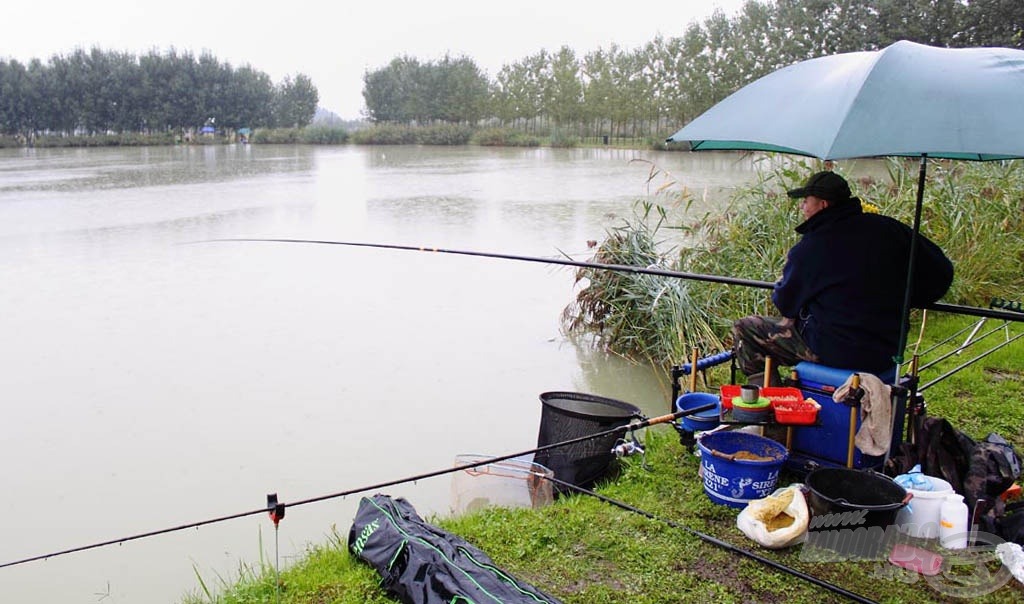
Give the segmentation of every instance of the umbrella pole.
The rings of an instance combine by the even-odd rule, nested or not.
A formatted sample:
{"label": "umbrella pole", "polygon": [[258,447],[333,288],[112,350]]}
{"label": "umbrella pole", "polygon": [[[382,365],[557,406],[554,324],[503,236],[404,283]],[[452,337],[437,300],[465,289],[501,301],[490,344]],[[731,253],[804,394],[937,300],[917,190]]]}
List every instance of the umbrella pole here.
{"label": "umbrella pole", "polygon": [[898,347],[894,358],[898,371],[903,362],[903,352],[906,345],[908,335],[910,307],[913,286],[914,270],[923,203],[923,195],[926,176],[927,154],[923,154],[921,158],[913,226],[913,234],[911,240],[906,283],[903,302]]}

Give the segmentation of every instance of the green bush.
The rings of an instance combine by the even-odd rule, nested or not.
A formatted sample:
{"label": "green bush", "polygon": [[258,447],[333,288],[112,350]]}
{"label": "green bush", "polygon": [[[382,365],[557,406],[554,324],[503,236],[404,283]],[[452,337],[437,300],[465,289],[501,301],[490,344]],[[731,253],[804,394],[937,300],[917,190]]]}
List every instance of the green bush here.
{"label": "green bush", "polygon": [[540,140],[536,137],[514,129],[508,128],[485,128],[475,132],[470,142],[477,145],[486,146],[531,147],[537,147],[541,145]]}
{"label": "green bush", "polygon": [[436,124],[414,129],[417,143],[427,145],[465,145],[469,143],[474,131],[472,127],[466,125],[448,124]]}
{"label": "green bush", "polygon": [[349,135],[347,131],[342,128],[336,127],[316,126],[303,128],[300,133],[300,138],[301,142],[309,144],[329,144],[333,145],[344,144],[348,141]]}
{"label": "green bush", "polygon": [[302,142],[300,139],[300,130],[293,128],[285,128],[263,129],[262,128],[253,132],[249,140],[253,143],[266,144],[296,144]]}
{"label": "green bush", "polygon": [[470,126],[453,124],[436,124],[425,126],[415,126],[396,124],[375,124],[374,126],[352,133],[351,140],[357,144],[398,145],[405,144],[440,145],[463,145],[468,144],[475,130]]}
{"label": "green bush", "polygon": [[577,136],[571,135],[561,131],[555,131],[550,138],[550,146],[554,148],[573,148],[579,145],[579,139]]}
{"label": "green bush", "polygon": [[371,127],[352,133],[351,139],[353,143],[360,144],[393,145],[415,144],[416,140],[411,127],[406,125],[390,124],[376,124]]}

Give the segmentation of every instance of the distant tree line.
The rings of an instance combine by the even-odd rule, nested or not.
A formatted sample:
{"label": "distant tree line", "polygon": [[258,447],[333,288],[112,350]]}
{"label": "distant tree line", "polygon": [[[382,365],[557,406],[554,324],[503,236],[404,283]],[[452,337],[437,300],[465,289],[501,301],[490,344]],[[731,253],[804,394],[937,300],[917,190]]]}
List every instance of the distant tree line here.
{"label": "distant tree line", "polygon": [[318,101],[318,92],[309,77],[299,74],[275,85],[267,74],[247,66],[235,68],[205,53],[197,57],[187,51],[150,52],[142,56],[93,48],[90,52],[79,49],[68,55],[55,55],[46,62],[34,58],[27,65],[14,60],[0,60],[0,134],[31,136],[42,133],[57,134],[161,133],[193,129],[210,123],[219,128],[292,127],[305,126],[312,120]]}
{"label": "distant tree line", "polygon": [[469,58],[463,57],[424,62],[403,55],[384,67],[365,73],[363,94],[368,118],[377,123],[456,123],[476,125],[482,120],[529,131],[547,130],[568,131],[582,137],[595,136],[659,137],[688,121],[746,83],[789,64],[814,57],[845,52],[880,49],[902,39],[943,47],[994,46],[1024,48],[1024,0],[751,0],[732,18],[718,10],[701,23],[691,23],[679,37],[659,38],[631,51],[614,45],[579,56],[568,46],[553,52],[545,50],[503,67],[492,81]]}

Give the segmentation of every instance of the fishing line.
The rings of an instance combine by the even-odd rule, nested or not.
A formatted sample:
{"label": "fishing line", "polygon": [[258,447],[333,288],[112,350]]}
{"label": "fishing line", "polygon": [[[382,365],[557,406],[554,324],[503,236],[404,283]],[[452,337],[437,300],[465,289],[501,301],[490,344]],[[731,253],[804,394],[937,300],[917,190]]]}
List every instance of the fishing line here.
{"label": "fishing line", "polygon": [[875,601],[798,570],[734,545],[728,542],[701,532],[666,518],[656,516],[652,513],[593,491],[552,477],[543,477],[557,484],[596,498],[600,500],[625,510],[665,524],[673,528],[682,530],[708,543],[749,558],[763,564],[819,586],[857,602],[864,604],[877,604]]}
{"label": "fishing line", "polygon": [[[185,243],[192,244],[234,242],[254,242],[300,244],[327,245],[440,253],[560,265],[637,274],[644,274],[677,278],[689,280],[767,289],[774,289],[774,283],[756,280],[670,270],[661,268],[579,261],[568,259],[429,247],[378,243],[284,238],[219,238]],[[1024,312],[1006,311],[958,305],[936,302],[924,308],[955,314],[1001,319],[1009,321],[1024,321]]]}
{"label": "fishing line", "polygon": [[425,473],[414,476],[375,484],[297,501],[285,504],[277,501],[276,494],[268,497],[267,507],[174,526],[162,529],[127,536],[22,559],[0,564],[0,568],[4,568],[56,557],[64,555],[142,539],[184,530],[266,513],[270,513],[276,527],[279,520],[284,517],[286,508],[294,507],[417,481],[493,463],[575,444],[619,433],[641,429],[654,425],[673,421],[685,415],[715,408],[716,402],[698,408],[664,415],[612,428],[605,431],[539,447],[516,453],[501,456]]}

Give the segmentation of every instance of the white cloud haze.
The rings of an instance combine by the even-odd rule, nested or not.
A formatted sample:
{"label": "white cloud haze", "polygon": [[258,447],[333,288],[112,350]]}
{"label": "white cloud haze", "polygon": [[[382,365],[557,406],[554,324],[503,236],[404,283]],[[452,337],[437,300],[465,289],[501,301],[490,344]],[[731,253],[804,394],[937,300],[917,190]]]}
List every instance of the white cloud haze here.
{"label": "white cloud haze", "polygon": [[236,67],[246,64],[266,73],[278,84],[286,75],[308,74],[320,92],[320,105],[346,118],[357,118],[363,106],[362,79],[364,72],[382,67],[398,55],[409,55],[424,61],[437,60],[446,54],[470,56],[492,79],[501,67],[544,49],[555,50],[565,44],[581,54],[616,43],[623,48],[639,47],[659,34],[668,37],[681,35],[689,23],[702,20],[718,7],[731,17],[745,0],[675,1],[654,0],[635,4],[600,4],[577,0],[563,1],[514,0],[500,3],[477,0],[442,0],[435,2],[405,2],[336,3],[295,0],[280,2],[183,0],[153,4],[129,0],[30,2],[19,0],[4,7],[4,33],[0,37],[0,57],[24,61],[95,47],[140,55],[153,49],[164,51],[172,47],[199,54],[205,51]]}

